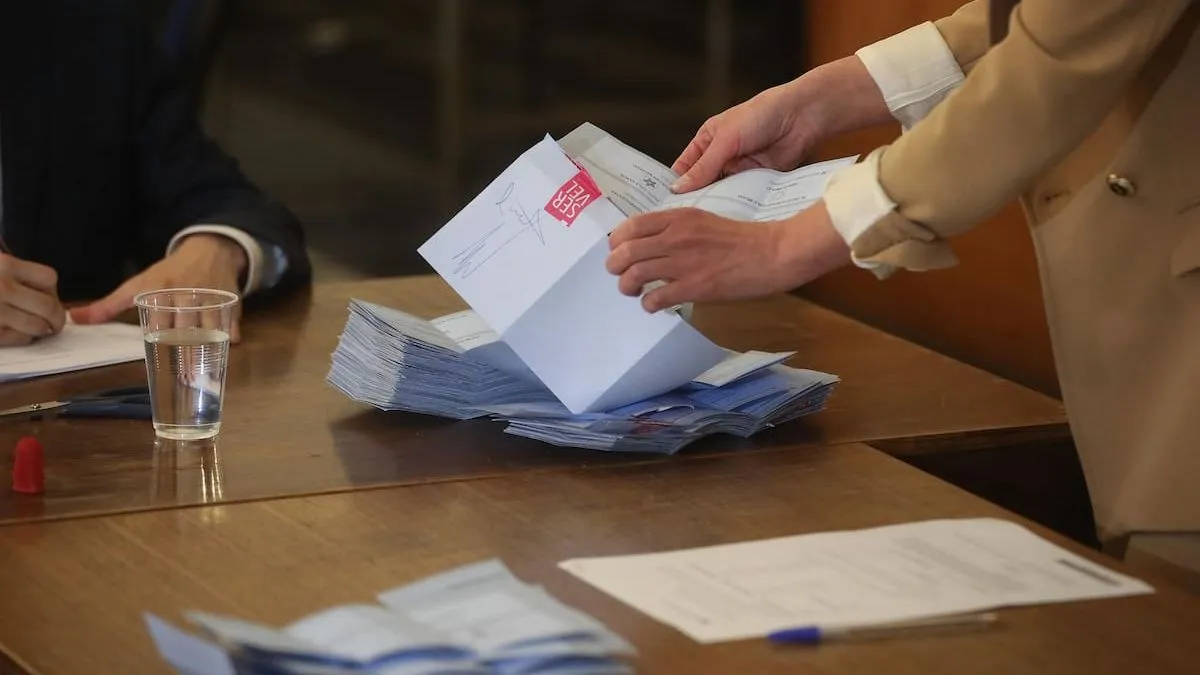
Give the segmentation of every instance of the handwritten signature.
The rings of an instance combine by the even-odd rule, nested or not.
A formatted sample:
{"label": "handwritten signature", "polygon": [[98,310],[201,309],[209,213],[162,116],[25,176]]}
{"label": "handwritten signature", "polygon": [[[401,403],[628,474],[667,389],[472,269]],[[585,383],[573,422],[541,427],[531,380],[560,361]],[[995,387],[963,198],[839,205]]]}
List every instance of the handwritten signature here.
{"label": "handwritten signature", "polygon": [[[543,211],[537,209],[531,214],[513,195],[516,189],[516,183],[512,182],[505,189],[501,198],[495,202],[501,221],[451,258],[457,263],[453,273],[461,279],[466,279],[512,242],[523,235],[532,233],[542,245],[546,243],[541,221]],[[508,216],[515,218],[515,222]]]}

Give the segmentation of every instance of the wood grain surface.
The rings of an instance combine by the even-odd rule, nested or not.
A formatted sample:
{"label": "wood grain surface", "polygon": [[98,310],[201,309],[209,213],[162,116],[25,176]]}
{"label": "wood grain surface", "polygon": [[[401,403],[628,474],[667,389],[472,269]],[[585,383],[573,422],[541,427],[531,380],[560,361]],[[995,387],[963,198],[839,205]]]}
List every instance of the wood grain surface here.
{"label": "wood grain surface", "polygon": [[[319,285],[310,294],[247,317],[242,343],[233,347],[222,432],[215,443],[157,445],[149,423],[117,420],[0,421],[0,523],[328,492],[382,484],[418,483],[516,472],[656,461],[670,459],[559,448],[502,434],[502,425],[487,421],[460,423],[409,414],[378,412],[349,400],[325,382],[332,352],[346,320],[349,299],[371,300],[431,318],[463,307],[461,300],[438,278],[425,276]],[[696,323],[717,342],[735,349],[796,350],[792,364],[836,373],[842,380],[826,411],[743,441],[727,437],[709,439],[685,451],[690,454],[735,452],[784,444],[821,444],[860,441],[893,441],[898,452],[1005,444],[1015,436],[1068,437],[1060,402],[853,321],[792,296],[781,295],[763,301],[700,307]],[[5,385],[0,390],[0,409],[145,381],[144,365],[136,363]],[[46,451],[46,492],[26,497],[8,491],[13,449],[19,436],[38,435]]]}
{"label": "wood grain surface", "polygon": [[[329,606],[372,599],[379,592],[458,565],[499,556],[518,575],[601,620],[637,646],[639,673],[887,673],[899,675],[1020,675],[1195,674],[1200,655],[1194,632],[1200,623],[1200,600],[1152,580],[1154,595],[1004,610],[998,628],[979,633],[802,649],[778,649],[756,640],[701,646],[557,569],[564,558],[674,549],[820,531],[851,529],[935,518],[1014,516],[865,445],[797,448],[620,467],[517,474],[493,478],[15,526],[0,528],[0,593],[0,646],[35,675],[166,673],[142,625],[143,610],[177,621],[187,609],[221,612],[279,625]],[[1034,526],[1041,535],[1121,572],[1121,565]]]}

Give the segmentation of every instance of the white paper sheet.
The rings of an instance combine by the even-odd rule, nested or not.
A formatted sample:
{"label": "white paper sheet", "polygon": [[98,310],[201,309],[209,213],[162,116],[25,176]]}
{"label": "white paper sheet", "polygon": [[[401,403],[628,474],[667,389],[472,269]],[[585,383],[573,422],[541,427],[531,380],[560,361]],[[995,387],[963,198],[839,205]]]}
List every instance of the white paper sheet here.
{"label": "white paper sheet", "polygon": [[995,519],[959,519],[930,521],[854,531],[821,533],[662,553],[563,561],[560,567],[614,597],[704,643],[759,637],[772,631],[799,626],[847,626],[930,617],[1013,606],[1124,596],[1154,592],[1148,584],[1109,570],[1046,541],[1017,524]]}
{"label": "white paper sheet", "polygon": [[722,387],[764,369],[783,362],[797,352],[786,352],[770,353],[752,350],[742,353],[729,351],[727,357],[720,363],[693,379],[693,383],[714,387]]}
{"label": "white paper sheet", "polygon": [[0,348],[0,383],[115,364],[145,359],[145,347],[140,326],[118,323],[94,325],[79,325],[69,322],[58,335],[44,338],[26,346]]}
{"label": "white paper sheet", "polygon": [[[607,235],[625,216],[604,196],[575,190],[588,179],[549,136],[527,151],[421,247],[418,251],[572,413],[603,410],[672,390],[719,362],[725,354],[674,312],[646,314],[638,299],[622,295],[604,265],[608,252]],[[570,218],[560,219],[561,210],[570,207]]]}
{"label": "white paper sheet", "polygon": [[595,125],[585,123],[562,138],[559,143],[571,158],[589,171],[606,196],[627,216],[679,207],[695,207],[737,220],[762,221],[787,219],[820,199],[832,173],[855,163],[857,156],[844,157],[804,166],[785,172],[762,168],[743,171],[691,192],[679,194],[671,193],[670,186],[679,175],[660,162],[620,141]]}

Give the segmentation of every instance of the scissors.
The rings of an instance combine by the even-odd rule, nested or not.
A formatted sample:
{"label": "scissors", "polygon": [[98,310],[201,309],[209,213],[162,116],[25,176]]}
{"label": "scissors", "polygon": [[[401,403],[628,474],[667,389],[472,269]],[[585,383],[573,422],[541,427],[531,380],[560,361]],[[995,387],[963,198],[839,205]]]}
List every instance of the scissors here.
{"label": "scissors", "polygon": [[84,396],[37,403],[1,411],[0,418],[18,417],[34,419],[57,416],[75,418],[152,420],[152,411],[148,386],[142,386],[111,389]]}

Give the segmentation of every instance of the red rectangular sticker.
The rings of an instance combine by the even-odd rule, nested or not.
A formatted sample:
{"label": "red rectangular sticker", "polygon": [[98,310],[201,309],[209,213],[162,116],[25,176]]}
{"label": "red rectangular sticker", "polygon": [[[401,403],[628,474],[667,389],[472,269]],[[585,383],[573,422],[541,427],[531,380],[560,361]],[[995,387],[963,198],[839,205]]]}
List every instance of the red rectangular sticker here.
{"label": "red rectangular sticker", "polygon": [[576,175],[561,186],[544,208],[549,214],[569,227],[576,219],[581,211],[590,204],[601,197],[601,191],[589,174],[581,168]]}

